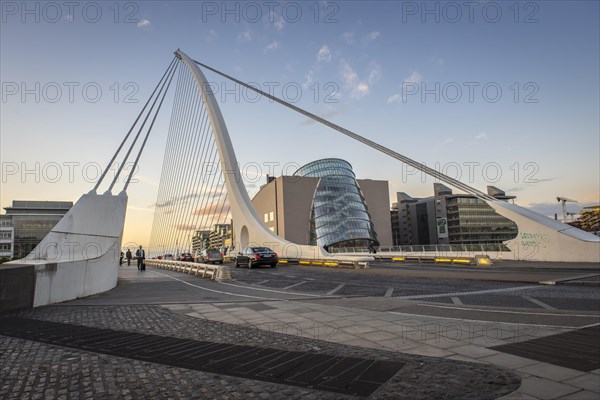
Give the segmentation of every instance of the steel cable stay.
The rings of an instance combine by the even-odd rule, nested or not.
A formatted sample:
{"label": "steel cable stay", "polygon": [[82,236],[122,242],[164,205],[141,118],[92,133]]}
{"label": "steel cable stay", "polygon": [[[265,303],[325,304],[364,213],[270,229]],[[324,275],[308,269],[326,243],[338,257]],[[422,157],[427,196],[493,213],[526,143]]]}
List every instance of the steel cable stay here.
{"label": "steel cable stay", "polygon": [[[109,193],[113,188],[118,181],[122,171],[138,140],[149,118],[152,114],[155,107],[160,97],[167,82],[167,79],[164,79],[162,83],[161,87],[159,91],[155,97],[150,108],[146,114],[144,119],[138,130],[136,135],[133,140],[133,141],[124,157],[122,162],[117,171],[108,189]],[[170,66],[169,76],[174,71],[177,64],[173,63]]]}
{"label": "steel cable stay", "polygon": [[105,178],[107,173],[124,146],[138,122],[141,117],[163,81],[167,75],[172,66],[177,62],[177,58],[175,56],[167,68],[151,94],[126,135],[113,155],[94,187],[92,191],[96,191]]}
{"label": "steel cable stay", "polygon": [[[181,93],[183,85],[182,84],[183,75],[180,68],[178,77],[169,127],[167,138],[167,142],[165,146],[165,155],[163,162],[161,174],[159,181],[160,183],[170,170],[170,166],[171,160],[169,156],[173,154],[169,151],[173,145],[174,139],[174,121],[179,116],[178,111],[182,98]],[[164,200],[164,187],[159,185],[159,188],[154,206],[154,215],[150,241],[150,251],[155,243],[157,244],[160,228],[164,215],[163,207],[160,206]]]}
{"label": "steel cable stay", "polygon": [[[264,96],[269,99],[295,111],[345,135],[381,152],[421,171],[437,179],[486,201],[495,201],[495,198],[487,194],[469,186],[436,170],[400,154],[388,148],[329,121],[281,99],[263,91],[207,65],[193,59],[196,64],[209,70],[254,92]],[[210,88],[205,89],[210,91]]]}

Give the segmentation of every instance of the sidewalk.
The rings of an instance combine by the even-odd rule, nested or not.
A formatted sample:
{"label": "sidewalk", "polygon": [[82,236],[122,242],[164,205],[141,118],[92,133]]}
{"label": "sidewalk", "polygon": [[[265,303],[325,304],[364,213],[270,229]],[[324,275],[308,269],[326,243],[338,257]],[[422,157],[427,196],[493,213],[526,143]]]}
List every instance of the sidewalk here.
{"label": "sidewalk", "polygon": [[[0,330],[8,334],[0,336],[1,378],[0,399],[87,399],[91,398],[146,399],[153,398],[248,399],[505,399],[600,399],[600,368],[589,370],[576,362],[567,368],[558,364],[572,345],[575,361],[587,358],[598,364],[598,350],[582,342],[566,341],[555,347],[556,362],[549,363],[533,353],[527,357],[514,355],[497,346],[515,344],[568,332],[582,332],[579,328],[600,323],[599,314],[535,310],[541,316],[534,325],[518,311],[509,311],[497,321],[459,319],[468,311],[452,312],[439,307],[436,316],[417,315],[423,308],[410,301],[365,297],[344,298],[264,299],[234,297],[228,292],[215,293],[215,288],[230,291],[243,289],[198,279],[194,287],[161,274],[138,273],[123,269],[120,287],[104,295],[20,313],[17,319],[31,324],[31,320],[52,321],[65,329],[35,332],[40,337],[27,340],[12,331],[0,319]],[[243,351],[269,352],[290,361],[257,363],[249,375],[209,367],[232,359],[240,362],[235,348],[231,348],[233,356],[220,355],[222,350],[213,352],[218,361],[204,351],[181,350],[174,356],[162,342],[187,340],[185,346],[246,346]],[[358,368],[387,363],[400,368],[388,377],[376,373],[364,379],[373,389],[367,397],[338,391]],[[295,360],[312,360],[328,358],[336,365],[355,365],[333,375],[324,370],[318,381],[313,363],[303,379],[294,376]],[[187,357],[207,359],[205,364],[176,366]],[[90,340],[79,340],[76,330],[89,329]],[[139,343],[120,354],[119,343]],[[135,352],[136,346],[152,345],[153,340],[159,345]],[[577,355],[577,345],[585,346],[585,352]],[[139,285],[139,291],[128,290],[129,285]],[[102,343],[94,348],[94,337]],[[472,319],[485,314],[474,313]],[[150,299],[155,305],[143,304]]]}
{"label": "sidewalk", "polygon": [[[511,370],[522,378],[521,387],[514,393],[507,395],[502,399],[591,399],[596,400],[600,398],[600,369],[586,372],[550,364],[493,350],[488,347],[519,342],[569,331],[573,329],[519,324],[460,320],[435,317],[417,317],[413,315],[355,309],[314,303],[309,300],[303,301],[244,303],[222,303],[186,305],[169,305],[165,307],[174,311],[196,318],[254,327],[270,332],[281,332],[364,348],[393,351],[421,356],[440,357],[444,359],[481,363]],[[380,301],[380,299],[363,299],[366,301]]]}

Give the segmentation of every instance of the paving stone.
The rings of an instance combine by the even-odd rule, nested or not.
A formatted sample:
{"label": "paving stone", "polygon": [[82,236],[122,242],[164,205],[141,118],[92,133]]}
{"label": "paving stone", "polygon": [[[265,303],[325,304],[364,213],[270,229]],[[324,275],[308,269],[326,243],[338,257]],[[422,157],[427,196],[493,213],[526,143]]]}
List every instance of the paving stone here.
{"label": "paving stone", "polygon": [[[593,392],[600,393],[600,378],[595,374],[585,374],[574,378],[562,381],[563,383],[575,386]],[[597,397],[600,398],[600,395]]]}
{"label": "paving stone", "polygon": [[[517,389],[521,379],[513,373],[487,365],[413,355],[384,350],[380,344],[364,340],[337,343],[293,335],[241,324],[234,325],[220,322],[189,317],[161,307],[136,305],[126,306],[46,307],[18,314],[23,317],[119,330],[199,340],[210,339],[221,343],[244,344],[287,350],[382,360],[395,360],[406,363],[405,367],[371,398],[376,400],[400,397],[410,399],[444,398],[477,399],[494,399]],[[0,397],[9,399],[34,398],[45,398],[47,389],[54,398],[61,396],[80,399],[95,398],[167,399],[199,398],[212,399],[259,399],[262,394],[271,399],[350,399],[354,397],[309,389],[292,388],[272,383],[218,375],[76,350],[4,336],[0,336],[0,352],[2,359]],[[23,397],[27,386],[31,387],[30,394]]]}
{"label": "paving stone", "polygon": [[489,356],[499,354],[499,352],[492,350],[479,346],[469,344],[467,345],[452,347],[448,348],[448,350],[458,354],[477,359],[477,358]]}
{"label": "paving stone", "polygon": [[596,392],[592,392],[584,390],[571,394],[559,398],[559,400],[597,400],[600,398]]}
{"label": "paving stone", "polygon": [[532,376],[522,380],[522,383],[519,392],[536,397],[543,400],[552,400],[580,391],[581,389],[568,385],[537,377]]}
{"label": "paving stone", "polygon": [[521,357],[503,353],[500,353],[493,355],[479,358],[479,360],[506,368],[512,369],[516,369],[524,367],[530,365],[537,364],[538,361],[528,359]]}
{"label": "paving stone", "polygon": [[539,363],[520,368],[516,371],[521,371],[532,375],[555,381],[563,381],[585,374],[580,371],[575,370],[563,367],[545,363]]}

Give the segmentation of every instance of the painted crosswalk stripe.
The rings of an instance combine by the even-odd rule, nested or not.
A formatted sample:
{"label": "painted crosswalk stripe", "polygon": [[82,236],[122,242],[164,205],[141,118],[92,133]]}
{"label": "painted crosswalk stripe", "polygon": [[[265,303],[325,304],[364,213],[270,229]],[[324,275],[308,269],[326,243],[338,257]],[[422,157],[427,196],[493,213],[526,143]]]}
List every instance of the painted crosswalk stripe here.
{"label": "painted crosswalk stripe", "polygon": [[556,310],[556,308],[549,305],[541,301],[536,299],[529,296],[520,296],[523,298],[545,309],[554,310]]}
{"label": "painted crosswalk stripe", "polygon": [[290,289],[296,287],[305,283],[307,283],[307,281],[302,281],[297,283],[296,283],[283,288],[285,290]]}
{"label": "painted crosswalk stripe", "polygon": [[524,286],[495,289],[472,291],[456,292],[444,293],[422,294],[418,295],[396,296],[392,297],[395,299],[400,299],[407,300],[418,299],[437,298],[459,296],[478,295],[492,293],[508,292],[521,290],[534,289],[539,289],[543,286],[535,285],[537,286]]}
{"label": "painted crosswalk stripe", "polygon": [[331,295],[335,293],[341,289],[347,284],[343,283],[342,283],[332,290],[326,293],[329,295]]}

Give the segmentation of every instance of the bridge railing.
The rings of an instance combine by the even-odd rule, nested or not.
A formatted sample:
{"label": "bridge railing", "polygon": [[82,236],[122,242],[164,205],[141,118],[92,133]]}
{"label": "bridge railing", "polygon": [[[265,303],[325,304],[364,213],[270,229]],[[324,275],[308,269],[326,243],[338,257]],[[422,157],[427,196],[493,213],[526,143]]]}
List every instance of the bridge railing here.
{"label": "bridge railing", "polygon": [[148,259],[144,261],[146,265],[155,267],[202,277],[203,278],[208,278],[219,282],[229,280],[231,279],[231,274],[228,266],[216,265],[182,261],[178,261],[151,259]]}
{"label": "bridge railing", "polygon": [[[480,243],[478,244],[447,244],[425,245],[412,245],[390,246],[380,246],[376,248],[378,253],[419,253],[434,252],[438,253],[455,252],[510,252],[510,248],[503,243]],[[366,247],[339,247],[330,249],[328,251],[335,254],[344,253],[369,253],[369,249]]]}

